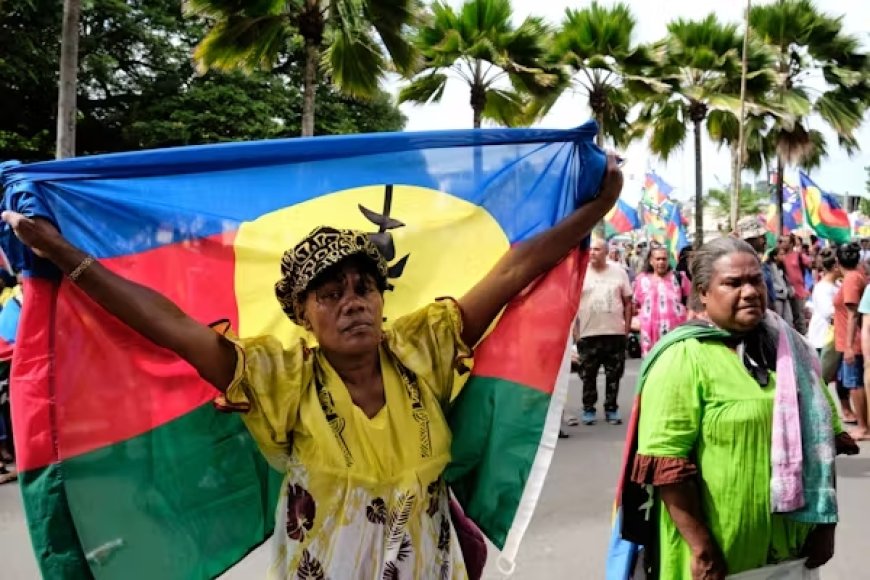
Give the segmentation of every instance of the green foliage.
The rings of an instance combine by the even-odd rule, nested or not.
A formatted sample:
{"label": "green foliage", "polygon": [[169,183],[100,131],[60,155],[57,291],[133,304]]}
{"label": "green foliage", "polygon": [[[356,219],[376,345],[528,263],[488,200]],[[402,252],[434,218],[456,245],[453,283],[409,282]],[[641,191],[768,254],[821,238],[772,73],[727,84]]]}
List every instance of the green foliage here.
{"label": "green foliage", "polygon": [[190,0],[186,5],[189,13],[203,17],[211,27],[196,48],[194,55],[201,72],[213,68],[220,70],[269,71],[287,58],[288,47],[302,39],[323,53],[322,66],[326,79],[347,94],[359,97],[376,97],[379,90],[379,83],[392,67],[401,72],[410,72],[416,63],[416,54],[406,35],[406,28],[414,23],[419,8],[417,0],[317,0],[312,3],[305,0],[259,0],[255,2],[242,2],[235,0]]}
{"label": "green foliage", "polygon": [[[741,70],[740,56],[741,40],[734,25],[720,24],[713,13],[699,21],[675,20],[668,24],[668,36],[654,47],[662,63],[654,72],[655,77],[670,87],[669,91],[648,99],[642,105],[637,121],[637,129],[650,133],[650,147],[653,152],[666,159],[676,150],[682,147],[688,133],[686,126],[703,123],[710,111],[719,111],[734,116],[739,109],[739,81]],[[720,114],[713,119],[722,136],[731,134],[725,129],[736,128],[736,118],[729,120],[726,115]],[[737,93],[734,92],[736,79]]]}
{"label": "green foliage", "polygon": [[[765,188],[761,189],[754,189],[745,184],[741,188],[738,209],[738,216],[758,215],[766,211],[770,198],[770,191]],[[713,208],[718,217],[723,218],[728,218],[730,214],[731,200],[732,192],[717,188],[710,188],[704,198],[705,205]]]}
{"label": "green foliage", "polygon": [[[668,23],[668,36],[654,46],[660,64],[651,74],[669,86],[670,90],[647,99],[641,107],[634,131],[650,135],[649,145],[652,152],[666,159],[675,151],[683,146],[689,133],[687,127],[691,125],[695,142],[694,161],[696,177],[695,206],[695,243],[703,242],[703,216],[701,130],[710,112],[720,111],[733,116],[740,110],[739,83],[742,67],[740,58],[742,40],[734,24],[721,24],[712,12],[704,20],[690,21],[679,18]],[[714,117],[714,123],[722,133],[731,125],[725,115]]]}
{"label": "green foliage", "polygon": [[601,134],[609,136],[618,146],[626,146],[634,135],[629,129],[628,114],[633,105],[641,98],[666,91],[669,86],[644,73],[656,63],[649,48],[632,42],[636,21],[628,6],[620,2],[607,8],[594,0],[589,6],[581,9],[566,9],[565,16],[552,44],[551,59],[566,69],[565,74],[566,81],[544,100],[536,99],[532,106],[536,118],[543,117],[567,88],[586,94],[593,115],[599,123]]}
{"label": "green foliage", "polygon": [[[870,71],[867,54],[861,51],[859,39],[843,33],[841,17],[833,17],[823,13],[809,0],[777,0],[769,4],[754,5],[750,13],[750,22],[753,33],[774,51],[778,81],[770,99],[793,117],[775,119],[768,135],[768,149],[772,149],[787,162],[810,168],[817,166],[825,156],[827,145],[821,133],[808,128],[807,115],[812,111],[837,133],[838,144],[851,155],[859,149],[855,133],[863,121],[870,95]],[[826,84],[820,92],[817,87],[820,75]]]}
{"label": "green foliage", "polygon": [[[189,59],[195,44],[203,32],[199,24],[183,17],[179,0],[151,0],[147,2],[122,2],[118,0],[94,0],[83,9],[78,99],[79,113],[77,144],[78,155],[174,145],[292,136],[299,135],[301,108],[301,70],[296,64],[302,47],[296,43],[287,47],[281,68],[271,74],[211,73],[198,77]],[[52,0],[5,0],[0,7],[0,94],[4,94],[4,107],[0,108],[0,159],[38,160],[53,157],[56,110],[61,2]],[[406,121],[386,93],[380,92],[371,100],[355,101],[327,85],[318,87],[318,108],[321,114],[314,129],[321,134],[400,130]]]}
{"label": "green foliage", "polygon": [[[518,26],[513,25],[511,19],[512,8],[509,0],[467,0],[457,11],[444,2],[435,2],[418,30],[415,43],[424,60],[412,81],[400,91],[399,102],[427,103],[440,100],[449,78],[459,78],[471,89],[471,106],[474,113],[475,126],[479,126],[482,116],[497,122],[511,124],[510,117],[527,102],[529,95],[543,96],[554,89],[559,81],[558,71],[549,70],[544,67],[549,30],[541,19],[529,16]],[[508,81],[513,90],[507,90],[497,84],[502,80]]]}

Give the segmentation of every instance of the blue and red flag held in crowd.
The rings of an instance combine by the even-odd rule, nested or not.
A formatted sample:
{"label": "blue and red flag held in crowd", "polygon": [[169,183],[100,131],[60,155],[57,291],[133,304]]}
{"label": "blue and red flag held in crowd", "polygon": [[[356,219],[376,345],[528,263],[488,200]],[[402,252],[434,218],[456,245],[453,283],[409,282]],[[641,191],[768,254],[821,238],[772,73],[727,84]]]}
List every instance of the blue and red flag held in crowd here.
{"label": "blue and red flag held in crowd", "polygon": [[608,213],[605,217],[605,238],[609,239],[619,234],[627,233],[641,228],[641,222],[637,210],[620,198],[616,204]]}

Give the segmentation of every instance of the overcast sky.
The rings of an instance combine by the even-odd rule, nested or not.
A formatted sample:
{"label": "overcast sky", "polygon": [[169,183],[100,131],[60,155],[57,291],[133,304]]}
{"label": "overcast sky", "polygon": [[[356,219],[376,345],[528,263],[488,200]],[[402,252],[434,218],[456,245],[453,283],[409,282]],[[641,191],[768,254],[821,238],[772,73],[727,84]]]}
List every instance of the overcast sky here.
{"label": "overcast sky", "polygon": [[[669,0],[665,1],[627,0],[637,19],[636,35],[639,42],[651,42],[664,36],[667,22],[676,17],[699,19],[714,11],[722,21],[742,22],[743,0]],[[683,150],[673,154],[667,163],[651,156],[643,143],[634,145],[627,151],[625,198],[638,198],[644,172],[650,167],[675,187],[678,198],[686,198],[694,193],[694,164],[693,141],[689,138]],[[862,150],[850,158],[838,148],[835,138],[818,118],[811,118],[810,126],[827,132],[830,154],[820,170],[813,173],[813,177],[822,188],[839,193],[863,194],[865,179],[864,165],[870,165],[870,114],[858,136]],[[400,107],[408,118],[407,130],[428,130],[472,127],[472,117],[467,86],[456,81],[448,84],[441,103],[422,106],[405,104]],[[815,0],[821,9],[832,15],[845,15],[846,31],[863,37],[866,48],[869,44],[870,3],[865,0]],[[539,126],[554,128],[568,128],[581,124],[591,117],[583,95],[565,94]],[[586,0],[513,0],[515,21],[519,22],[529,14],[538,15],[555,24],[561,20],[566,7],[583,7]],[[704,189],[730,182],[729,156],[727,148],[719,150],[706,137],[703,144]],[[462,0],[447,0],[454,6],[462,5]],[[389,89],[395,91],[399,84],[390,83]],[[748,181],[751,177],[747,172],[743,179]]]}

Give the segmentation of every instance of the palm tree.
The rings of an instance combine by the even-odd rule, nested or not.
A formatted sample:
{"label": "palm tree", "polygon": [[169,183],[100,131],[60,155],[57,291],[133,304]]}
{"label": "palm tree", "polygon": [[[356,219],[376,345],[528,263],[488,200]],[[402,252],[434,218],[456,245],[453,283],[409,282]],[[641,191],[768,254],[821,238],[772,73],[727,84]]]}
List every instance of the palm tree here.
{"label": "palm tree", "polygon": [[[543,95],[558,84],[558,72],[543,68],[549,31],[541,19],[529,16],[516,28],[511,22],[512,9],[510,0],[467,0],[458,12],[444,2],[435,2],[431,13],[418,32],[416,44],[423,57],[423,63],[416,75],[399,93],[399,102],[427,103],[440,101],[448,81],[451,77],[461,80],[469,86],[474,128],[479,128],[484,117],[503,122],[511,118],[517,118],[526,104],[525,96],[529,94]],[[507,81],[512,87],[502,87],[502,81]]]}
{"label": "palm tree", "polygon": [[742,42],[735,24],[720,24],[712,13],[702,21],[689,21],[678,19],[668,24],[668,37],[656,45],[662,63],[655,73],[660,81],[670,84],[671,90],[666,94],[648,99],[641,108],[636,124],[636,131],[650,133],[650,150],[665,159],[673,152],[684,145],[687,135],[687,126],[691,123],[693,127],[695,162],[695,244],[703,244],[703,204],[701,134],[702,126],[710,110],[739,111],[739,99],[731,90],[734,78],[740,78],[740,49]]}
{"label": "palm tree", "polygon": [[58,107],[56,149],[56,158],[63,158],[75,156],[75,140],[77,105],[78,48],[79,34],[79,25],[81,6],[80,0],[63,0],[63,11],[59,81]]}
{"label": "palm tree", "polygon": [[[765,136],[771,118],[783,116],[790,119],[786,113],[768,101],[768,96],[775,83],[775,73],[773,55],[769,49],[755,38],[745,44],[745,55],[741,54],[741,64],[746,64],[746,80],[743,92],[745,108],[748,112],[743,121],[744,138],[743,151],[739,151],[740,129],[740,114],[725,108],[711,110],[708,114],[706,122],[707,130],[711,140],[730,149],[732,172],[731,185],[733,189],[740,186],[742,170],[746,167],[758,173],[766,161],[767,142]],[[736,95],[741,94],[742,74],[736,77],[726,77],[721,90],[725,93]],[[732,221],[736,222],[736,215],[732,215]],[[732,229],[737,224],[731,223]]]}
{"label": "palm tree", "polygon": [[[793,115],[794,119],[775,119],[768,135],[768,148],[775,148],[777,168],[776,199],[781,209],[783,201],[783,174],[786,163],[811,167],[820,163],[826,152],[826,142],[821,132],[808,128],[807,117],[812,113],[818,115],[837,135],[839,144],[851,155],[860,148],[854,133],[862,123],[870,92],[867,54],[860,51],[858,39],[845,34],[842,29],[842,17],[832,17],[821,13],[810,0],[777,0],[772,3],[753,7],[749,16],[751,31],[774,50],[778,82],[770,99]],[[824,80],[824,88],[817,90],[818,80],[808,78],[819,76]],[[782,225],[782,210],[780,213],[780,230]]]}
{"label": "palm tree", "polygon": [[321,69],[340,90],[352,96],[365,98],[376,94],[381,77],[393,66],[400,72],[409,72],[414,68],[416,61],[415,51],[404,35],[405,29],[415,21],[419,7],[419,0],[268,0],[252,3],[239,0],[188,0],[187,8],[189,12],[201,15],[213,21],[213,25],[193,54],[202,73],[212,67],[221,70],[270,70],[288,53],[290,44],[301,39],[304,49],[302,136],[310,136],[314,134],[315,94]]}
{"label": "palm tree", "polygon": [[[769,200],[769,192],[756,190],[746,184],[741,184],[739,200],[739,215],[758,215],[766,210]],[[707,207],[711,207],[718,216],[725,218],[730,217],[730,207],[732,200],[730,188],[711,188],[707,192],[704,198],[704,202]]]}
{"label": "palm tree", "polygon": [[568,81],[537,105],[535,117],[542,117],[567,88],[586,94],[590,108],[599,126],[597,144],[603,147],[605,135],[611,137],[617,145],[624,146],[629,140],[630,135],[627,117],[637,95],[667,91],[669,86],[652,77],[641,74],[644,69],[654,65],[654,60],[649,48],[632,43],[636,21],[628,6],[620,2],[610,7],[603,6],[594,0],[589,6],[582,9],[566,9],[561,27],[554,38],[550,57],[560,65],[566,67]]}

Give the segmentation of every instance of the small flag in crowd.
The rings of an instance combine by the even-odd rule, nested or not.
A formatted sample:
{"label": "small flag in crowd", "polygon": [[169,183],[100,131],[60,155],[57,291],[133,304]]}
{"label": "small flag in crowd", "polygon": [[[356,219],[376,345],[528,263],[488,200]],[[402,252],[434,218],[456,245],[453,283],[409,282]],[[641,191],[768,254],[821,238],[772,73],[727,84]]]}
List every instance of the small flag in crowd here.
{"label": "small flag in crowd", "polygon": [[853,215],[852,229],[854,234],[863,237],[870,237],[870,219],[857,213]]}
{"label": "small flag in crowd", "polygon": [[640,228],[641,222],[637,211],[620,198],[617,203],[608,213],[605,217],[605,238],[609,239],[619,234],[627,233]]}
{"label": "small flag in crowd", "polygon": [[[783,211],[784,215],[783,222],[783,234],[787,235],[793,231],[804,226],[804,214],[802,198],[798,191],[798,189],[786,181],[783,186]],[[769,231],[774,232],[778,231],[778,209],[776,201],[772,200],[769,205],[766,220],[766,225]]]}
{"label": "small flag in crowd", "polygon": [[822,190],[804,173],[800,171],[800,191],[806,211],[808,226],[812,228],[819,237],[839,243],[848,243],[851,238],[851,229],[848,214],[842,207],[834,195]]}
{"label": "small flag in crowd", "polygon": [[679,254],[683,249],[689,245],[679,205],[677,204],[670,204],[670,210],[667,217],[666,226],[666,243],[671,263],[676,264],[679,258]]}
{"label": "small flag in crowd", "polygon": [[653,172],[648,172],[645,177],[643,200],[647,203],[654,206],[660,206],[670,200],[670,195],[674,188],[666,182],[660,177]]}
{"label": "small flag in crowd", "polygon": [[642,202],[638,210],[641,216],[642,227],[647,236],[650,240],[661,244],[665,242],[666,225],[662,215],[664,208],[655,207],[651,207]]}

